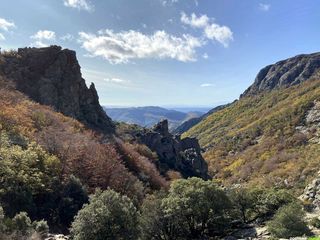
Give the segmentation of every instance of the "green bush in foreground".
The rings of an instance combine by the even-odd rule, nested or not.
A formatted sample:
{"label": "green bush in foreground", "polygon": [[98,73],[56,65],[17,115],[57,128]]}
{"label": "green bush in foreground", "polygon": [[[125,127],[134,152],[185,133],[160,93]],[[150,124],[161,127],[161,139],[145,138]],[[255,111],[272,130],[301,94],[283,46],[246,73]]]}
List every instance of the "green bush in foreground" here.
{"label": "green bush in foreground", "polygon": [[230,217],[231,203],[224,191],[217,187],[213,182],[204,180],[197,178],[191,178],[187,179],[181,179],[173,182],[167,195],[159,199],[154,197],[150,197],[146,199],[142,207],[141,226],[143,235],[141,239],[165,239],[207,239],[210,237],[223,235],[230,225]]}
{"label": "green bush in foreground", "polygon": [[23,212],[16,214],[14,218],[8,218],[4,215],[2,207],[0,205],[0,240],[25,240],[30,239],[34,240],[39,239],[43,239],[48,235],[49,229],[47,222],[43,220],[37,221],[32,222],[30,218],[28,217],[27,213]]}
{"label": "green bush in foreground", "polygon": [[311,219],[310,224],[312,226],[319,229],[320,227],[320,221],[318,217],[315,217]]}
{"label": "green bush in foreground", "polygon": [[106,240],[110,239],[124,240],[137,239],[138,235],[138,212],[130,199],[126,196],[122,196],[118,193],[112,190],[107,190],[103,192],[98,190],[95,194],[90,197],[89,204],[85,204],[83,208],[77,214],[71,228],[71,236],[73,240]]}
{"label": "green bush in foreground", "polygon": [[300,205],[296,203],[291,203],[287,205],[280,208],[277,212],[272,220],[267,224],[268,230],[274,237],[281,238],[287,238],[306,235],[310,235],[310,231],[307,226],[306,222],[303,221],[305,214]]}

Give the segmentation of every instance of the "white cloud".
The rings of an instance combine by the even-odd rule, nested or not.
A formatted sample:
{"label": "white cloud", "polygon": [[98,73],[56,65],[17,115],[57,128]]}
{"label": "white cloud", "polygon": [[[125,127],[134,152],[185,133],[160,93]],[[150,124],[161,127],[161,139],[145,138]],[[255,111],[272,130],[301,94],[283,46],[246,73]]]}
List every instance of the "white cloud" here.
{"label": "white cloud", "polygon": [[0,33],[0,41],[2,41],[6,39],[4,35]]}
{"label": "white cloud", "polygon": [[49,45],[48,44],[41,41],[37,41],[31,44],[32,46],[41,48],[44,47],[48,47]]}
{"label": "white cloud", "polygon": [[114,83],[119,84],[127,82],[128,81],[118,78],[106,78],[103,80],[110,83]]}
{"label": "white cloud", "polygon": [[56,36],[55,32],[47,30],[39,30],[36,34],[32,35],[31,38],[39,40],[55,40]]}
{"label": "white cloud", "polygon": [[74,36],[68,33],[65,35],[60,37],[61,40],[66,41],[72,41],[74,38]]}
{"label": "white cloud", "polygon": [[201,47],[204,43],[197,38],[190,35],[185,34],[180,37],[174,36],[169,34],[164,31],[157,31],[150,35],[147,35],[137,31],[132,30],[115,33],[114,31],[108,29],[103,31],[99,31],[98,35],[82,32],[79,33],[79,41],[84,49],[88,51],[89,56],[101,56],[113,64],[126,63],[133,59],[142,59],[149,58],[162,59],[166,58],[175,59],[182,62],[195,61],[196,59],[196,48]]}
{"label": "white cloud", "polygon": [[205,59],[208,59],[209,57],[207,53],[204,53],[202,57]]}
{"label": "white cloud", "polygon": [[31,44],[32,46],[39,47],[46,47],[50,45],[47,41],[51,42],[55,40],[56,39],[56,35],[55,32],[47,30],[39,30],[39,31],[30,37],[31,38],[36,40],[35,42]]}
{"label": "white cloud", "polygon": [[210,83],[204,83],[199,86],[201,87],[211,87],[215,85],[211,83]]}
{"label": "white cloud", "polygon": [[181,13],[181,17],[180,19],[183,24],[189,25],[192,27],[196,28],[203,29],[204,36],[209,39],[212,40],[216,41],[220,43],[225,47],[228,47],[229,43],[229,42],[233,40],[233,34],[230,28],[226,26],[222,26],[213,22],[212,21],[207,15],[202,15],[198,17],[195,13],[192,13],[190,17],[188,16],[183,12]]}
{"label": "white cloud", "polygon": [[259,9],[262,11],[269,11],[271,7],[271,5],[270,4],[266,4],[260,3],[259,5]]}
{"label": "white cloud", "polygon": [[0,29],[7,31],[11,28],[14,28],[15,26],[14,22],[7,21],[6,19],[0,18]]}
{"label": "white cloud", "polygon": [[86,0],[64,0],[64,5],[68,7],[75,8],[79,10],[85,10],[89,12],[92,12],[94,10],[94,6],[89,2]]}
{"label": "white cloud", "polygon": [[168,6],[174,4],[172,3],[176,3],[180,0],[161,0],[162,5],[164,6]]}
{"label": "white cloud", "polygon": [[205,28],[209,25],[209,21],[210,19],[206,16],[208,15],[203,15],[199,17],[197,17],[195,13],[192,13],[190,17],[188,17],[183,11],[181,14],[181,22],[187,25],[189,25],[196,28]]}

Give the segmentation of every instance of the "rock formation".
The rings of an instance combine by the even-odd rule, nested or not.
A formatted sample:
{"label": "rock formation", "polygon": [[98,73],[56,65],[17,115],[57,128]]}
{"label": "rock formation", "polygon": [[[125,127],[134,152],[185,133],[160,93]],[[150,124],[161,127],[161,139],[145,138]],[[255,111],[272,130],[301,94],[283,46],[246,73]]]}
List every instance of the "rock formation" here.
{"label": "rock formation", "polygon": [[320,171],[318,174],[318,177],[314,179],[311,183],[306,186],[303,193],[300,197],[301,200],[306,201],[307,201],[312,204],[319,209],[320,207]]}
{"label": "rock formation", "polygon": [[89,127],[105,133],[112,133],[114,129],[113,123],[110,118],[106,115],[99,103],[97,92],[93,83],[89,88],[86,86],[85,81],[82,77],[79,64],[77,60],[75,52],[67,49],[63,49],[58,46],[53,46],[44,48],[20,48],[17,52],[10,54],[2,54],[0,64],[0,73],[15,83],[17,89],[27,95],[33,100],[41,104],[52,106],[56,110],[66,115],[77,119]]}
{"label": "rock formation", "polygon": [[302,126],[297,126],[296,129],[302,133],[307,135],[311,135],[312,136],[309,140],[309,142],[313,143],[320,144],[320,101],[315,101],[313,106],[312,107],[307,113],[305,117],[304,125]]}
{"label": "rock formation", "polygon": [[170,169],[173,169],[180,172],[184,177],[188,177],[195,176],[205,179],[209,179],[208,172],[208,168],[207,164],[203,158],[201,154],[201,149],[198,142],[196,138],[188,138],[180,139],[179,135],[174,136],[168,132],[168,120],[163,120],[157,124],[151,129],[145,129],[137,135],[140,142],[148,146],[152,151],[156,152],[159,158],[159,168],[161,172],[165,172]]}
{"label": "rock formation", "polygon": [[264,91],[268,91],[276,88],[287,87],[291,86],[296,85],[320,74],[320,53],[316,53],[310,54],[299,55],[289,59],[278,62],[272,65],[267,66],[260,71],[257,76],[254,82],[241,96],[242,97],[250,95],[254,95]]}

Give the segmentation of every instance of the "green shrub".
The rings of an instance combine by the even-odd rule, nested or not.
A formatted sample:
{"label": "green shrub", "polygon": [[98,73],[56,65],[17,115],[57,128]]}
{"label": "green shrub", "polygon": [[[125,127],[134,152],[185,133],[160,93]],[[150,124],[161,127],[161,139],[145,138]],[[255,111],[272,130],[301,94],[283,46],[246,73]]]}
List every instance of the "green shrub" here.
{"label": "green shrub", "polygon": [[231,208],[231,204],[226,194],[211,181],[207,181],[197,178],[190,178],[188,179],[182,179],[174,181],[171,186],[168,195],[160,199],[148,199],[144,203],[142,209],[142,227],[144,234],[144,239],[205,239],[209,237],[218,236],[224,233],[230,225],[230,221],[229,212]]}
{"label": "green shrub", "polygon": [[318,217],[315,217],[311,219],[310,224],[312,226],[316,228],[320,228],[320,221]]}
{"label": "green shrub", "polygon": [[85,189],[80,180],[72,175],[71,175],[68,180],[62,191],[62,197],[59,206],[59,217],[60,221],[64,226],[69,227],[78,211],[81,209],[84,204],[88,202],[88,197],[86,189]]}
{"label": "green shrub", "polygon": [[22,212],[18,214],[12,219],[12,230],[22,235],[23,236],[29,235],[32,231],[32,224],[31,220],[25,212]]}
{"label": "green shrub", "polygon": [[[36,214],[37,198],[46,194],[53,192],[53,188],[56,188],[59,172],[59,165],[60,163],[58,159],[44,151],[40,146],[35,143],[31,143],[25,147],[12,144],[6,133],[2,131],[0,134],[1,135],[0,152],[0,174],[1,178],[0,197],[0,201],[8,217],[12,217],[19,212],[27,212],[30,216],[34,216]],[[41,206],[44,201],[40,201]]]}
{"label": "green shrub", "polygon": [[287,238],[301,236],[310,234],[310,230],[309,230],[305,221],[304,220],[305,213],[302,208],[302,206],[296,203],[291,203],[287,205],[280,208],[277,212],[272,220],[267,224],[268,230],[274,237],[281,238]]}
{"label": "green shrub", "polygon": [[272,188],[239,188],[230,190],[229,197],[233,204],[235,215],[236,218],[240,218],[244,223],[250,222],[260,217],[262,220],[266,220],[275,214],[276,211],[282,206],[294,201],[295,199],[290,193],[285,190],[279,190]]}
{"label": "green shrub", "polygon": [[77,240],[89,240],[128,239],[137,239],[138,233],[138,213],[131,200],[127,197],[119,194],[112,190],[107,190],[103,192],[98,190],[95,194],[90,197],[89,204],[85,204],[83,208],[79,211],[72,224],[71,231],[72,239]]}
{"label": "green shrub", "polygon": [[34,230],[42,236],[44,236],[48,234],[49,232],[49,227],[46,221],[42,220],[38,221],[34,221],[32,224]]}
{"label": "green shrub", "polygon": [[3,209],[0,205],[0,234],[1,236],[2,232],[3,234],[6,229],[4,221],[5,220],[4,218],[4,214]]}

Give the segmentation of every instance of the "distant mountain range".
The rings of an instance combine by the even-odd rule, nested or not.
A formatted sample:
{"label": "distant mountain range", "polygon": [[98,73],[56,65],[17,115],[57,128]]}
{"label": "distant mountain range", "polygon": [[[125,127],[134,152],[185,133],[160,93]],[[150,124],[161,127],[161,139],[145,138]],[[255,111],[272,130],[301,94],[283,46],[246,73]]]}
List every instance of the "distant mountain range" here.
{"label": "distant mountain range", "polygon": [[200,111],[185,112],[169,109],[164,108],[156,106],[147,106],[145,107],[139,107],[117,108],[112,108],[104,107],[105,112],[106,110],[107,115],[111,117],[114,121],[123,122],[130,124],[135,124],[139,125],[143,127],[149,127],[153,126],[160,121],[164,119],[167,119],[169,123],[169,129],[173,130],[184,122],[194,118],[198,118],[204,114],[204,112]]}

